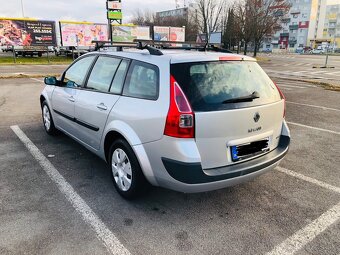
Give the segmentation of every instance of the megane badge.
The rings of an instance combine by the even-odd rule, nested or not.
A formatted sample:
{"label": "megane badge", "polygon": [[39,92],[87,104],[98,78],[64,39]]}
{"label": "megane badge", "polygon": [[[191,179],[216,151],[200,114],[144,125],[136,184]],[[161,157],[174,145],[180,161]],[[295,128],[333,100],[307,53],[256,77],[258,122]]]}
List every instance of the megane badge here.
{"label": "megane badge", "polygon": [[257,112],[256,112],[253,118],[255,122],[258,122],[260,118],[260,114]]}

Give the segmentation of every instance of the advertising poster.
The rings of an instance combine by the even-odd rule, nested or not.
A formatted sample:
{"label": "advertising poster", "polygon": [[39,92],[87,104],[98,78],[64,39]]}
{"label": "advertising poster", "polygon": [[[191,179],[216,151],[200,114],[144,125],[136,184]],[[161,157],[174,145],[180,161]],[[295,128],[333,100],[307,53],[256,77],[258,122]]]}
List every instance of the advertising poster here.
{"label": "advertising poster", "polygon": [[150,38],[150,27],[133,26],[123,25],[114,25],[116,26],[112,26],[112,40],[118,42],[133,42],[134,39],[138,39],[149,40]]}
{"label": "advertising poster", "polygon": [[183,27],[170,27],[170,41],[179,42],[184,42],[185,40],[185,28]]}
{"label": "advertising poster", "polygon": [[63,46],[77,46],[77,38],[78,40],[78,46],[93,46],[92,42],[93,40],[104,41],[108,41],[108,33],[106,24],[100,24],[80,22],[76,22],[60,21],[61,41]]}
{"label": "advertising poster", "polygon": [[6,45],[17,46],[56,46],[56,39],[55,22],[51,21],[18,19],[0,19],[0,45],[2,46]]}
{"label": "advertising poster", "polygon": [[214,44],[221,44],[222,40],[222,32],[213,32],[210,34],[209,43]]}
{"label": "advertising poster", "polygon": [[154,26],[154,40],[157,41],[169,41],[170,37],[170,28],[168,27]]}

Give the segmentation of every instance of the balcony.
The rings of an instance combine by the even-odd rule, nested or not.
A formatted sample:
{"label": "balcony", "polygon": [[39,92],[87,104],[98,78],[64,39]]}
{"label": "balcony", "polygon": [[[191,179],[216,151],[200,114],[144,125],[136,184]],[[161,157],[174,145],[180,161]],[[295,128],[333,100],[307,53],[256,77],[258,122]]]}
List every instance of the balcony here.
{"label": "balcony", "polygon": [[280,17],[284,15],[283,10],[278,10],[276,11],[275,11],[273,15],[276,17]]}
{"label": "balcony", "polygon": [[300,10],[296,9],[294,9],[290,11],[290,14],[294,14],[292,15],[296,14],[300,14]]}

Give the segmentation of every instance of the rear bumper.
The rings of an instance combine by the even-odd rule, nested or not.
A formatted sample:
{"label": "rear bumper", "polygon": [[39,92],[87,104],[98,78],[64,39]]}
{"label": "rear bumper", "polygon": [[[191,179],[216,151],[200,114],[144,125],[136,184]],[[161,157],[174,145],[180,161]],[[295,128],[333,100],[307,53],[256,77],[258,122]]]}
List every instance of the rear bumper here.
{"label": "rear bumper", "polygon": [[282,134],[280,138],[279,144],[276,149],[264,155],[254,159],[229,166],[203,170],[200,163],[188,163],[174,160],[162,157],[163,164],[168,174],[175,180],[170,187],[166,185],[170,188],[178,191],[190,193],[197,192],[201,192],[218,189],[237,184],[254,178],[259,175],[264,173],[276,167],[286,154],[288,151],[290,140],[289,133],[288,135]]}

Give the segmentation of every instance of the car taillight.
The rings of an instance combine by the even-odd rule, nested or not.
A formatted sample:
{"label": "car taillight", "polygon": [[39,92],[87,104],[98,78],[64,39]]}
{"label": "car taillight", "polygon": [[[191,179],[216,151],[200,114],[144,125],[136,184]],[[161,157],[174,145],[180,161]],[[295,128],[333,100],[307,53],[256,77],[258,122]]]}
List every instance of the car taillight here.
{"label": "car taillight", "polygon": [[284,107],[283,118],[285,118],[286,110],[286,99],[284,95],[276,83],[274,81],[274,83],[280,94],[282,100],[283,98],[284,102]]}
{"label": "car taillight", "polygon": [[195,134],[194,129],[194,114],[188,101],[185,95],[179,85],[176,81],[172,75],[170,81],[170,105],[167,117],[165,126],[164,135],[180,138],[194,138]]}

